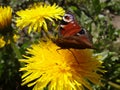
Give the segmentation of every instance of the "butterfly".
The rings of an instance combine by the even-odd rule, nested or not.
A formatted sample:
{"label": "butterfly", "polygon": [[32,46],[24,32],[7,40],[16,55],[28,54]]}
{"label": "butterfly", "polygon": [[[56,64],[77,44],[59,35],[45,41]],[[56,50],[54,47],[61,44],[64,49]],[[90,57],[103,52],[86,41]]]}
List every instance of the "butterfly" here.
{"label": "butterfly", "polygon": [[60,49],[67,49],[71,48],[78,49],[85,49],[87,48],[92,49],[93,47],[92,38],[88,31],[77,23],[77,21],[76,21],[74,16],[70,13],[66,13],[63,17],[60,25],[59,33],[59,37],[55,40],[54,39],[54,43],[58,46],[62,48]]}

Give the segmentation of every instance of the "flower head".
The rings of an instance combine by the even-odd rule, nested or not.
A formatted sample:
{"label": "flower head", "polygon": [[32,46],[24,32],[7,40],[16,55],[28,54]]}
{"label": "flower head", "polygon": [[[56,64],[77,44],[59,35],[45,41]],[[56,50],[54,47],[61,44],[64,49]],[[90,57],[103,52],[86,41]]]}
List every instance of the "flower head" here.
{"label": "flower head", "polygon": [[48,89],[49,90],[83,90],[83,87],[85,87],[89,89],[91,89],[90,84],[88,81],[90,81],[95,84],[101,84],[100,79],[101,81],[101,75],[97,74],[97,71],[102,72],[101,68],[100,70],[101,64],[101,62],[99,61],[97,56],[93,56],[92,51],[88,49],[80,50],[72,49],[68,50],[66,49],[56,50],[60,48],[53,43],[51,42],[44,43],[46,42],[40,42],[40,43],[36,45],[32,45],[32,47],[28,49],[27,54],[31,55],[31,57],[29,56],[23,56],[27,59],[23,59],[19,61],[24,62],[26,63],[25,67],[21,68],[20,71],[26,71],[26,72],[22,77],[23,81],[22,85],[27,84],[28,84],[29,87],[34,85],[34,86],[33,90],[43,90],[47,85]]}
{"label": "flower head", "polygon": [[4,47],[6,43],[3,39],[4,39],[3,35],[1,38],[0,36],[0,48]]}
{"label": "flower head", "polygon": [[[4,37],[6,36],[0,36],[0,48],[5,47],[3,46],[7,45],[11,43],[11,39],[9,38]],[[13,40],[16,44],[18,39],[19,39],[19,35],[15,34],[13,36]]]}
{"label": "flower head", "polygon": [[12,10],[10,6],[4,7],[0,6],[0,33],[1,31],[2,30],[7,27],[10,26],[11,22],[12,14]]}
{"label": "flower head", "polygon": [[36,31],[40,31],[40,29],[43,25],[44,30],[48,31],[46,30],[48,30],[47,27],[46,20],[52,21],[53,23],[53,19],[61,19],[61,16],[63,16],[65,11],[60,7],[58,5],[54,4],[51,6],[52,5],[38,3],[38,4],[35,3],[34,5],[25,10],[18,11],[16,14],[19,16],[16,21],[17,25],[20,29],[22,29],[27,26],[29,26],[28,32],[30,33],[32,30]]}

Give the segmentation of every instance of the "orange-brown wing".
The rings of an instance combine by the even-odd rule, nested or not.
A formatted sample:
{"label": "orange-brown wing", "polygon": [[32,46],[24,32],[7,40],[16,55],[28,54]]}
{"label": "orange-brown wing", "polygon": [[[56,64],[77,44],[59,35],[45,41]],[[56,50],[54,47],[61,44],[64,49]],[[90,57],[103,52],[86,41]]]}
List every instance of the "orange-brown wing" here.
{"label": "orange-brown wing", "polygon": [[75,20],[73,15],[68,13],[64,15],[63,18],[63,19],[60,26],[60,33],[61,37],[57,38],[59,39],[54,40],[54,43],[60,47],[64,49],[73,48],[78,49],[93,48],[92,40],[89,34],[86,29],[81,28],[80,24],[79,26],[78,24]]}
{"label": "orange-brown wing", "polygon": [[73,22],[75,23],[68,23],[67,25],[63,25],[63,28],[60,29],[60,32],[62,36],[67,37],[65,36],[70,36],[74,35],[79,32],[80,32],[81,28],[77,23],[78,22]]}
{"label": "orange-brown wing", "polygon": [[72,36],[79,32],[80,32],[81,28],[81,27],[76,21],[73,15],[69,13],[66,13],[63,17],[63,18],[60,25],[60,31],[59,31],[61,36],[65,37],[70,36]]}
{"label": "orange-brown wing", "polygon": [[55,41],[56,45],[57,45],[63,49],[67,49],[71,48],[78,49],[84,49],[88,48],[92,49],[93,47],[93,45],[91,41],[84,36],[72,36],[68,37],[65,37],[59,38],[56,40]]}

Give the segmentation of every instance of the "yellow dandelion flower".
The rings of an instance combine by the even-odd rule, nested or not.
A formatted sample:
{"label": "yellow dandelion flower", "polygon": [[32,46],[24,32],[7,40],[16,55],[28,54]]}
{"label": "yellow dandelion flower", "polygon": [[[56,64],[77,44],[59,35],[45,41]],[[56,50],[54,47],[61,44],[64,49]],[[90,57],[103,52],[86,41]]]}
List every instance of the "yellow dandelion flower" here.
{"label": "yellow dandelion flower", "polygon": [[104,72],[99,68],[103,66],[101,66],[101,62],[99,61],[97,56],[93,56],[93,54],[91,50],[87,49],[81,50],[72,49],[68,50],[66,49],[56,50],[60,48],[53,43],[51,42],[44,43],[46,42],[40,42],[40,43],[36,45],[32,45],[32,47],[28,49],[27,54],[32,55],[31,57],[29,56],[23,56],[26,58],[19,61],[24,62],[26,63],[25,67],[23,67],[19,70],[22,71],[26,71],[26,72],[22,77],[23,81],[22,85],[28,84],[28,88],[29,87],[34,85],[33,90],[44,90],[44,89],[47,85],[48,89],[49,90],[84,90],[84,87],[88,88],[90,90],[92,89],[89,82],[90,81],[95,84],[101,84],[100,79],[101,81],[101,75],[98,74],[97,71],[102,72]]}
{"label": "yellow dandelion flower", "polygon": [[0,37],[0,48],[4,47],[6,43],[3,39],[4,39],[4,37]]}
{"label": "yellow dandelion flower", "polygon": [[21,37],[19,35],[15,34],[13,36],[14,42],[18,42],[16,41]]}
{"label": "yellow dandelion flower", "polygon": [[40,31],[40,30],[43,25],[44,30],[48,31],[46,30],[48,30],[46,20],[52,21],[53,23],[53,19],[57,19],[55,20],[61,19],[61,16],[63,16],[65,11],[64,12],[63,8],[59,7],[58,5],[54,4],[52,6],[47,4],[41,4],[37,3],[39,4],[34,4],[34,5],[25,10],[18,11],[16,14],[19,16],[16,20],[17,25],[16,23],[16,25],[21,29],[22,29],[27,26],[29,26],[28,32],[29,34],[32,30],[35,31]]}
{"label": "yellow dandelion flower", "polygon": [[[13,36],[13,40],[16,44],[17,40],[21,37],[19,35],[15,34]],[[9,38],[7,44],[10,44],[11,42]]]}
{"label": "yellow dandelion flower", "polygon": [[[5,41],[4,39],[6,38],[3,36],[1,37],[0,38],[0,48],[4,47],[6,43],[7,44],[10,44],[11,42],[12,41],[8,38],[6,39],[9,39]],[[14,33],[13,38],[13,39],[16,44],[17,40],[21,37],[19,35],[15,34]]]}
{"label": "yellow dandelion flower", "polygon": [[0,32],[3,32],[1,30],[2,30],[7,27],[10,26],[11,22],[12,14],[12,10],[10,6],[4,7],[0,6],[0,28]]}

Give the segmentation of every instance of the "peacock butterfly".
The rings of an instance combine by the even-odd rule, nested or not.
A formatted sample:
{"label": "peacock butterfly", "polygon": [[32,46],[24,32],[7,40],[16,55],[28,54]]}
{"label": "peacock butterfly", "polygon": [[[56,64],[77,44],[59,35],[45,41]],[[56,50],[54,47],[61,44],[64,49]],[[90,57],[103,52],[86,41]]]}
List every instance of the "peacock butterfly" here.
{"label": "peacock butterfly", "polygon": [[86,29],[82,28],[77,22],[74,17],[71,13],[66,13],[63,17],[62,21],[61,21],[59,33],[59,37],[55,40],[53,42],[60,47],[62,48],[60,49],[67,49],[71,48],[78,49],[87,49],[85,48],[93,49],[92,39],[91,36]]}

